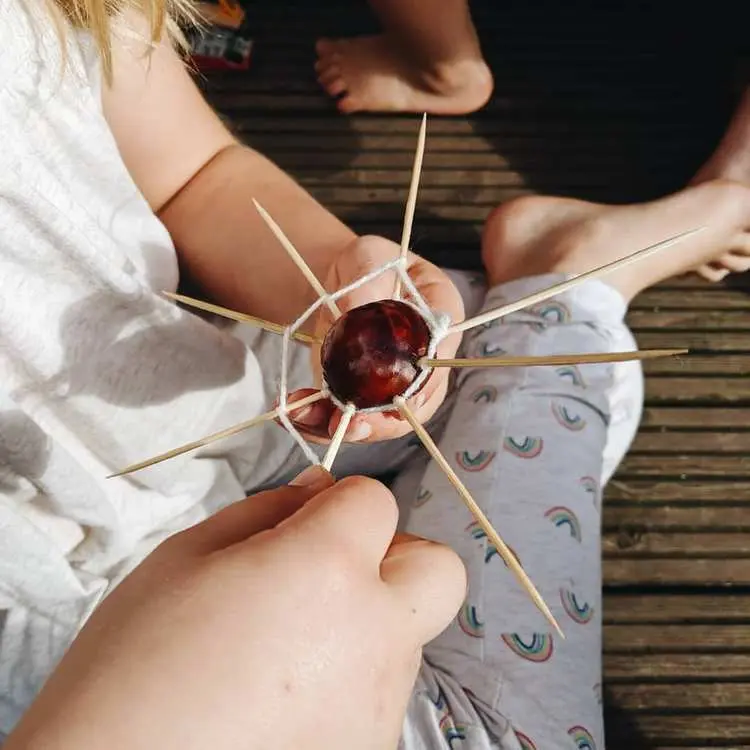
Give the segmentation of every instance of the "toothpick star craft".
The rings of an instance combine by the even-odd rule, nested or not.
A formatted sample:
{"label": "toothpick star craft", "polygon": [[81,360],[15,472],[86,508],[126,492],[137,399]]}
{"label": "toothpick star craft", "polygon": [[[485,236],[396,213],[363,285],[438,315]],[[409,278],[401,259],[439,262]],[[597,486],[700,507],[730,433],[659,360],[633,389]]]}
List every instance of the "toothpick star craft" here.
{"label": "toothpick star craft", "polygon": [[[317,300],[293,323],[286,325],[267,321],[186,296],[166,293],[175,301],[282,335],[281,373],[277,408],[222,431],[209,435],[128,467],[111,476],[123,476],[196,449],[271,420],[280,420],[311,463],[331,469],[353,416],[357,413],[399,412],[410,425],[425,448],[455,488],[459,496],[503,560],[556,631],[564,636],[552,613],[518,561],[416,417],[408,402],[424,385],[436,367],[519,367],[614,362],[670,356],[687,352],[682,349],[674,349],[524,357],[502,357],[441,359],[436,356],[439,343],[449,334],[467,331],[551,298],[587,280],[598,278],[672,246],[704,228],[692,229],[516,301],[464,321],[453,321],[431,309],[407,273],[407,256],[426,139],[426,116],[422,117],[398,257],[347,286],[329,294],[278,225],[257,201],[253,201],[258,212],[318,295]],[[322,399],[329,399],[342,411],[342,418],[321,462],[291,421],[288,415]],[[289,402],[287,378],[291,340],[309,345],[320,344],[323,386],[310,396]],[[385,273],[397,274],[393,299],[373,302],[342,314],[336,301]],[[325,304],[335,320],[322,342],[299,330]],[[358,367],[350,367],[354,357]],[[389,364],[384,373],[383,361]]]}

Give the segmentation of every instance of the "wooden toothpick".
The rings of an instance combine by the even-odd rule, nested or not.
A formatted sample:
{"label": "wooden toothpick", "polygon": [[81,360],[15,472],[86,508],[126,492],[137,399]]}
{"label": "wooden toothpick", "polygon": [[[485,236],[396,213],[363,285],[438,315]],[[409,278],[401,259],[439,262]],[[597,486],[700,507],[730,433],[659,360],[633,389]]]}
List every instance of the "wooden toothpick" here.
{"label": "wooden toothpick", "polygon": [[341,419],[322,462],[322,466],[328,471],[330,471],[343,441],[344,437],[355,411],[355,407],[351,404],[348,404],[342,413]]}
{"label": "wooden toothpick", "polygon": [[[405,208],[404,218],[400,248],[400,258],[406,258],[411,237],[419,184],[422,168],[426,139],[426,125],[427,117],[426,112],[422,118],[414,160],[409,191]],[[397,274],[393,298],[397,300],[401,298],[402,288],[401,278]]]}
{"label": "wooden toothpick", "polygon": [[[183,454],[211,443],[237,434],[261,423],[272,420],[278,417],[281,411],[278,407],[270,411],[221,431],[209,435],[125,468],[107,477],[108,479],[123,476],[140,470]],[[287,412],[294,411],[323,399],[329,395],[324,391],[319,391],[311,395],[287,404]]]}
{"label": "wooden toothpick", "polygon": [[688,353],[688,349],[664,349],[592,354],[571,354],[540,356],[517,356],[474,358],[432,359],[426,358],[420,361],[420,366],[435,367],[467,368],[472,367],[508,367],[583,364],[601,363],[651,359],[678,355]]}
{"label": "wooden toothpick", "polygon": [[318,296],[324,300],[324,302],[335,318],[340,317],[341,312],[335,302],[329,298],[325,289],[297,250],[279,226],[262,206],[254,199],[252,199],[255,206],[263,220],[300,270],[313,288]]}
{"label": "wooden toothpick", "polygon": [[[214,304],[183,295],[164,291],[163,295],[177,302],[240,322],[247,323],[268,331],[282,335],[287,328],[283,325],[264,320],[260,318],[228,309]],[[291,337],[296,340],[306,344],[321,343],[319,339],[301,332],[294,332]]]}
{"label": "wooden toothpick", "polygon": [[402,415],[410,424],[428,452],[445,474],[448,479],[457,491],[464,503],[486,535],[488,540],[494,545],[502,559],[516,576],[535,604],[561,637],[565,637],[557,621],[532,582],[515,556],[499,535],[443,455],[426,430],[419,422],[403,397],[399,396],[393,400]]}
{"label": "wooden toothpick", "polygon": [[585,281],[600,277],[640,260],[677,243],[707,228],[700,227],[680,234],[655,244],[612,262],[578,275],[570,279],[547,288],[516,301],[453,325],[448,329],[448,333],[455,333],[462,332],[505,316],[546,300],[570,289]]}

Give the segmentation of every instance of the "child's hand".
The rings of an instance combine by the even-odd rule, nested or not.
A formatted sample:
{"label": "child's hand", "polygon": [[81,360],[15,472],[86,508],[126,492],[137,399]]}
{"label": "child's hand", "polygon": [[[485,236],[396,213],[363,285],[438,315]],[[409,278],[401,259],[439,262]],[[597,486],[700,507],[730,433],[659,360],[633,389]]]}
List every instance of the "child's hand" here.
{"label": "child's hand", "polygon": [[[334,291],[348,285],[398,256],[399,246],[381,237],[367,236],[358,239],[335,260],[324,283],[326,289]],[[462,300],[455,286],[441,269],[414,254],[408,254],[408,274],[432,310],[448,314],[453,322],[462,321],[464,313]],[[372,442],[400,437],[408,433],[411,429],[396,411],[364,415],[356,415],[348,429],[346,439],[352,441]],[[334,432],[342,414],[330,401],[322,401],[315,404],[296,417],[295,424],[310,442],[327,442]],[[424,386],[409,402],[420,422],[424,423],[433,415],[444,399],[448,388],[449,368],[435,368]],[[393,297],[396,276],[394,272],[387,272],[336,302],[342,312],[367,303]],[[445,337],[439,346],[437,357],[453,357],[460,342],[460,334]],[[315,331],[316,336],[323,339],[332,322],[331,312],[324,306],[317,316]],[[311,355],[316,387],[321,385],[320,346],[312,346]],[[312,392],[308,390],[289,395],[293,398],[297,398]]]}
{"label": "child's hand", "polygon": [[354,476],[337,484],[319,467],[298,476],[308,484],[284,487],[246,499],[164,543],[109,596],[91,618],[6,745],[7,750],[127,750],[135,748],[220,748],[224,750],[350,750],[383,750],[396,747],[421,657],[421,647],[445,629],[465,596],[466,576],[459,557],[442,545],[395,534],[398,511],[390,491],[374,480]]}

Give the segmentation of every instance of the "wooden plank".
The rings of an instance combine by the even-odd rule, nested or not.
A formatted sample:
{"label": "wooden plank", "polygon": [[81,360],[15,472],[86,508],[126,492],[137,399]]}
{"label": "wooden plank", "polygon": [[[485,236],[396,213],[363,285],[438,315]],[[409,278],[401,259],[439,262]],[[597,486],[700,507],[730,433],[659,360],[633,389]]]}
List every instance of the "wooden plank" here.
{"label": "wooden plank", "polygon": [[[295,164],[293,171],[296,178],[310,188],[315,190],[336,189],[341,192],[325,196],[327,203],[341,203],[343,208],[348,208],[340,196],[346,197],[346,190],[362,186],[369,188],[381,187],[401,189],[405,185],[409,185],[410,169],[395,169],[389,164],[381,164],[374,168],[351,167],[346,158],[335,163],[333,158],[327,168],[301,167]],[[445,188],[462,189],[484,187],[520,188],[524,184],[517,172],[509,168],[496,170],[468,169],[463,167],[454,169],[424,169],[425,189]],[[276,153],[272,157],[280,163],[284,163]],[[527,188],[525,194],[533,194],[532,190]],[[421,201],[420,206],[428,205]]]}
{"label": "wooden plank", "polygon": [[611,499],[622,502],[635,501],[653,503],[663,503],[668,502],[673,504],[701,502],[706,503],[716,502],[721,503],[750,501],[750,481],[735,481],[724,478],[720,472],[716,478],[697,479],[679,478],[681,472],[677,472],[678,478],[669,480],[662,476],[665,472],[655,472],[656,480],[636,475],[624,476],[628,466],[628,457],[620,468],[620,472],[607,486],[605,493],[605,509]]}
{"label": "wooden plank", "polygon": [[[649,476],[661,477],[668,476],[687,478],[691,476],[724,478],[729,477],[750,477],[750,456],[721,455],[709,456],[663,456],[631,455],[626,456],[617,473],[621,476],[627,476],[638,475],[642,477]],[[729,498],[733,497],[730,490]]]}
{"label": "wooden plank", "polygon": [[[604,681],[606,685],[628,682],[644,683],[657,681],[685,683],[692,681],[733,681],[746,680],[750,683],[750,654],[723,654],[718,659],[716,655],[694,654],[639,654],[636,659],[631,655],[605,655],[604,660]],[[621,707],[620,697],[614,692],[614,696]],[[675,691],[675,685],[670,685],[671,689]]]}
{"label": "wooden plank", "polygon": [[720,331],[725,330],[750,331],[750,319],[744,310],[683,310],[659,311],[633,310],[628,315],[627,320],[629,325],[634,328],[663,328],[668,327],[674,330],[703,330]]}
{"label": "wooden plank", "polygon": [[715,532],[717,538],[697,540],[681,535],[675,535],[674,546],[680,542],[686,545],[685,550],[696,548],[689,545],[694,542],[709,550],[713,544],[719,545],[723,542],[729,545],[727,552],[732,545],[743,544],[750,549],[750,509],[746,503],[729,506],[723,505],[677,506],[669,505],[665,506],[649,505],[636,502],[628,505],[605,504],[603,525],[608,534],[605,546],[616,543],[616,533],[624,529],[633,529],[641,533],[662,532],[689,532],[706,531]]}
{"label": "wooden plank", "polygon": [[750,684],[718,682],[713,684],[693,683],[681,684],[678,689],[675,685],[649,684],[633,685],[619,684],[611,685],[608,691],[612,700],[619,708],[632,712],[642,712],[657,713],[664,710],[683,711],[691,710],[700,712],[746,710],[750,703]]}
{"label": "wooden plank", "polygon": [[750,628],[745,624],[675,624],[668,623],[656,625],[629,624],[625,625],[604,625],[604,651],[609,654],[632,655],[644,653],[681,653],[690,655],[699,653],[723,655],[729,653],[750,653]]}
{"label": "wooden plank", "polygon": [[[553,119],[538,120],[518,113],[500,120],[487,118],[480,114],[469,117],[434,117],[429,119],[429,138],[444,137],[460,138],[463,144],[478,138],[495,142],[500,138],[504,147],[537,151],[540,143],[548,143],[552,137],[576,137],[590,144],[621,145],[623,138],[658,138],[668,149],[667,138],[690,138],[693,128],[680,121],[628,122],[617,121],[608,125],[607,129],[581,122],[577,124],[575,133],[571,133],[570,124]],[[272,115],[259,111],[249,116],[239,113],[232,117],[233,128],[243,134],[292,134],[307,138],[319,135],[343,137],[354,136],[357,142],[361,142],[362,137],[386,135],[413,139],[418,128],[418,117],[410,115],[398,116],[369,115],[362,113],[355,116],[343,117],[334,111],[302,118],[295,112],[279,112]],[[234,91],[240,80],[233,74],[228,76],[226,86]],[[219,79],[212,76],[211,85],[216,87]]]}
{"label": "wooden plank", "polygon": [[736,432],[697,431],[693,432],[660,430],[651,432],[641,431],[636,437],[631,448],[631,453],[651,453],[655,452],[664,453],[750,453],[750,431]]}
{"label": "wooden plank", "polygon": [[[605,532],[602,539],[602,549],[605,560],[616,562],[627,560],[647,562],[653,560],[655,565],[659,565],[663,558],[669,558],[670,563],[682,560],[685,566],[691,565],[694,558],[713,559],[718,561],[731,559],[746,560],[747,574],[750,579],[750,535],[742,532],[698,532],[631,529]],[[651,515],[645,511],[644,516]],[[744,514],[748,515],[747,507]]]}
{"label": "wooden plank", "polygon": [[[296,157],[301,157],[313,150],[323,154],[340,154],[343,146],[349,146],[345,137],[355,135],[356,152],[369,155],[380,154],[381,160],[399,155],[413,154],[418,120],[414,119],[411,127],[402,127],[395,131],[380,127],[369,129],[346,127],[332,127],[328,119],[301,121],[309,127],[300,129],[296,120],[288,124],[287,128],[270,126],[266,129],[259,128],[255,118],[243,118],[233,120],[233,131],[242,135],[245,141],[260,149],[283,153]],[[429,135],[425,152],[431,160],[432,155],[444,153],[453,155],[480,154],[493,158],[499,153],[528,157],[539,156],[540,139],[527,133],[503,135],[499,149],[494,137],[491,141],[468,122],[450,124],[466,126],[446,133],[442,125],[444,120],[436,118],[429,121]],[[617,150],[610,150],[618,145],[622,134],[599,131],[586,135],[587,150],[577,151],[576,158],[581,167],[595,166],[601,151],[610,149],[609,161],[599,162],[604,170],[610,162],[620,163],[622,156]],[[669,152],[682,148],[678,140],[663,144],[662,161],[669,161]],[[405,126],[409,121],[398,121]],[[312,123],[315,131],[308,126]]]}
{"label": "wooden plank", "polygon": [[693,557],[687,559],[659,558],[638,559],[603,559],[603,578],[606,586],[750,586],[750,559],[712,559]]}
{"label": "wooden plank", "polygon": [[708,355],[698,354],[690,354],[660,359],[645,361],[643,370],[646,375],[745,375],[750,374],[750,355],[713,353]]}
{"label": "wooden plank", "polygon": [[[671,742],[679,745],[684,748],[694,746],[688,743],[703,743],[713,748],[719,747],[736,748],[736,743],[750,743],[750,715],[722,714],[696,715],[645,715],[634,718],[632,730],[642,733],[648,740],[641,739],[642,744],[634,746],[646,750]],[[728,745],[720,744],[726,742],[732,743]]]}
{"label": "wooden plank", "polygon": [[[708,401],[720,404],[728,404],[732,403],[743,404],[750,403],[750,378],[742,377],[718,377],[710,378],[685,376],[687,377],[652,377],[647,379],[645,385],[645,393],[646,401],[651,403],[664,402],[672,403],[697,401],[704,403]],[[674,346],[683,345],[675,341]]]}
{"label": "wooden plank", "polygon": [[[470,201],[477,211],[466,217],[470,221],[484,221],[493,209],[511,200],[508,196],[511,189],[515,196],[530,195],[526,178],[510,167],[492,172],[461,170],[466,179],[457,185],[454,171],[447,175],[442,170],[424,171],[424,189],[420,191],[419,209],[426,210],[438,216],[448,216],[447,211],[457,202]],[[317,170],[333,173],[342,166],[332,158],[328,170],[323,167],[294,171],[297,179],[315,193],[316,198],[332,210],[345,212],[360,209],[366,203],[372,203],[376,207],[388,206],[399,199],[409,178],[405,171],[383,175],[383,170],[349,169],[340,174],[341,180],[329,176],[321,179],[316,175]],[[597,185],[597,177],[580,171],[568,184]],[[669,313],[652,313],[648,315],[643,311],[636,319],[644,319],[643,327],[659,325],[659,319]],[[550,185],[557,178],[540,172],[537,180],[548,180]],[[287,157],[273,154],[273,159],[283,165],[288,164]]]}
{"label": "wooden plank", "polygon": [[[293,164],[297,170],[329,167],[340,168],[343,161],[350,169],[369,169],[382,168],[386,160],[390,169],[404,168],[415,147],[413,136],[362,136],[302,137],[296,133],[273,134],[239,133],[246,144],[283,162]],[[516,171],[521,163],[525,172],[533,168],[535,176],[548,175],[549,179],[560,178],[550,165],[549,154],[536,142],[530,142],[524,149],[505,139],[497,145],[482,137],[429,137],[424,169],[460,168],[467,171],[491,170]],[[606,145],[598,149],[587,140],[588,150],[580,152],[576,164],[575,177],[598,181],[610,170],[621,170],[624,164],[623,156],[618,151],[610,151],[610,157],[603,162],[599,151],[606,150]],[[351,191],[350,202],[357,202],[368,199],[361,191]],[[438,194],[424,198],[429,202],[450,200],[450,196]],[[338,174],[331,172],[328,182],[332,189],[339,185]],[[668,152],[661,155],[661,162],[667,164],[673,160]],[[485,203],[495,201],[492,195],[477,200]],[[238,127],[232,122],[232,130],[237,134]]]}
{"label": "wooden plank", "polygon": [[750,501],[750,482],[706,478],[692,479],[678,477],[671,479],[659,477],[655,480],[636,476],[623,476],[622,472],[609,482],[605,491],[605,513],[611,502],[628,503],[638,502],[645,507],[666,503],[673,505],[689,504],[688,505],[717,503],[723,505]]}
{"label": "wooden plank", "polygon": [[750,296],[734,291],[728,291],[719,285],[702,289],[700,293],[691,295],[686,298],[684,291],[666,287],[660,285],[645,291],[636,297],[631,307],[631,314],[642,309],[663,310],[675,309],[680,310],[687,308],[694,311],[707,310],[750,310]]}
{"label": "wooden plank", "polygon": [[[713,430],[720,429],[737,430],[750,428],[750,408],[746,407],[728,408],[721,408],[716,406],[702,407],[661,407],[656,406],[645,408],[642,417],[641,429],[652,428],[702,429]],[[727,355],[727,359],[731,359],[732,355]]]}
{"label": "wooden plank", "polygon": [[603,616],[606,624],[641,624],[716,623],[721,622],[726,624],[734,622],[746,625],[750,623],[750,594],[715,593],[691,594],[658,593],[624,594],[615,592],[605,595]]}

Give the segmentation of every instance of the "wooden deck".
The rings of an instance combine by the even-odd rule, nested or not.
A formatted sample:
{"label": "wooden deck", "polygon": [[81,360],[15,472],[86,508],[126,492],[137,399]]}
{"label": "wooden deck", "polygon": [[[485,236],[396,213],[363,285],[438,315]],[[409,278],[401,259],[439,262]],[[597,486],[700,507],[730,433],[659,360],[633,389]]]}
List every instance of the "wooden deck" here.
{"label": "wooden deck", "polygon": [[[610,749],[647,750],[717,747],[750,750],[750,378],[750,297],[722,286],[712,287],[693,279],[672,282],[640,296],[629,319],[643,347],[687,346],[694,352],[688,363],[664,360],[647,363],[647,409],[640,434],[607,494],[604,517],[605,625],[605,695]],[[709,18],[682,15],[677,4],[617,4],[532,2],[477,3],[475,17],[498,84],[491,104],[477,116],[431,119],[414,239],[417,251],[452,267],[477,267],[479,227],[492,207],[519,194],[544,192],[612,202],[647,200],[681,187],[709,152],[721,133],[732,106],[732,55]],[[312,70],[314,39],[321,34],[362,33],[376,27],[364,3],[353,0],[321,4],[256,2],[251,14],[256,32],[255,60],[250,73],[215,75],[206,82],[210,97],[244,139],[287,169],[323,203],[357,229],[398,238],[418,119],[394,116],[339,116],[317,87]]]}

